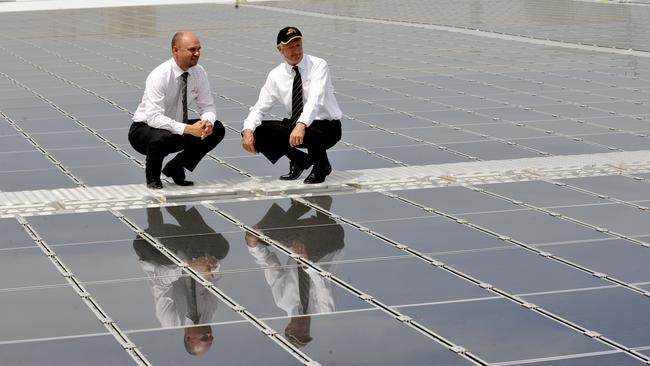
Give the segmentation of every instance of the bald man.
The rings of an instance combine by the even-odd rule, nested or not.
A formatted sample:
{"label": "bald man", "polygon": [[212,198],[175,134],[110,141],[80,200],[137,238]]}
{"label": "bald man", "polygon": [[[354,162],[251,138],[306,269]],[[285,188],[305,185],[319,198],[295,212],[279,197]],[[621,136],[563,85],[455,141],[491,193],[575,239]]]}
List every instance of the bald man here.
{"label": "bald man", "polygon": [[[194,183],[186,179],[185,170],[193,171],[203,157],[223,139],[225,132],[223,125],[216,118],[216,111],[206,71],[198,64],[201,47],[200,41],[194,33],[185,31],[174,33],[171,44],[172,58],[155,68],[148,76],[142,100],[134,114],[128,137],[133,148],[140,153],[146,155],[146,164],[145,171],[147,188],[158,189],[163,188],[160,176],[161,172],[179,186],[190,186]],[[188,105],[196,103],[200,118],[188,120]],[[178,154],[163,167],[163,161],[166,156],[178,152]]]}

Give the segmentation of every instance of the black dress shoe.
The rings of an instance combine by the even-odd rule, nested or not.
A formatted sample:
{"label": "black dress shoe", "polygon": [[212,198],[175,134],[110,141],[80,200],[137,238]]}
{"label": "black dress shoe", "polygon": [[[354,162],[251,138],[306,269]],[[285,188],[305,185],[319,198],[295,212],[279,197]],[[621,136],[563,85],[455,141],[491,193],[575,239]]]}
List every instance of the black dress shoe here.
{"label": "black dress shoe", "polygon": [[305,184],[315,184],[324,182],[326,177],[330,174],[332,170],[331,165],[328,164],[328,165],[323,168],[320,168],[314,167],[311,172],[304,181]]}
{"label": "black dress shoe", "polygon": [[146,184],[148,188],[153,189],[162,189],[163,187],[162,183],[160,179],[155,179],[151,180],[147,180],[147,182]]}
{"label": "black dress shoe", "polygon": [[305,170],[312,166],[312,161],[308,157],[303,159],[290,162],[290,171],[286,174],[279,177],[279,179],[284,180],[294,180],[298,178],[302,173]]}
{"label": "black dress shoe", "polygon": [[174,183],[180,186],[190,186],[194,185],[194,183],[185,179],[185,174],[183,166],[178,168],[171,167],[168,165],[162,169],[162,173],[166,176],[172,179]]}

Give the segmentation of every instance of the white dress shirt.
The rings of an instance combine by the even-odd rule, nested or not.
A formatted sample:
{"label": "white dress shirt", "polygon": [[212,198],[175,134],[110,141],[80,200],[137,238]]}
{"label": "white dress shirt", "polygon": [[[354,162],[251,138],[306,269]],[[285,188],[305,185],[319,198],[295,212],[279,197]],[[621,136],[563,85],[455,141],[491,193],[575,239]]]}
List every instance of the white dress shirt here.
{"label": "white dress shirt", "polygon": [[[189,276],[179,267],[175,265],[162,265],[147,261],[139,260],[141,267],[148,276],[154,298],[156,316],[163,327],[172,327],[194,325],[194,321],[187,316],[191,312],[188,296],[191,292],[191,286],[195,286],[196,296],[196,310],[199,316],[199,325],[217,321],[218,298],[209,292],[199,283],[192,283]],[[215,286],[219,277],[215,277],[211,281]]]}
{"label": "white dress shirt", "polygon": [[[299,282],[297,269],[294,259],[289,259],[287,264],[283,266],[277,256],[264,245],[258,245],[254,247],[248,247],[249,252],[254,258],[255,262],[263,268],[266,280],[271,290],[275,302],[278,307],[286,312],[288,316],[293,316],[310,314],[329,313],[335,311],[335,302],[333,286],[332,282],[319,275],[313,268],[305,268],[310,280],[309,301],[307,312],[303,312],[299,291]],[[336,250],[320,259],[322,263],[318,265],[323,269],[332,272],[332,263],[340,254],[342,250]]]}
{"label": "white dress shirt", "polygon": [[[323,59],[305,54],[298,65],[301,75],[304,101],[303,111],[298,120],[308,126],[315,120],[339,120],[342,114],[334,94],[334,89],[331,82],[328,65]],[[243,129],[249,129],[253,130],[260,125],[264,114],[268,113],[275,103],[280,102],[290,116],[292,109],[292,95],[293,81],[295,74],[290,64],[283,62],[271,71],[268,75],[265,83],[260,92],[257,103],[250,108],[250,112],[244,123]]]}
{"label": "white dress shirt", "polygon": [[[176,63],[172,57],[157,67],[148,75],[142,100],[133,116],[133,122],[146,122],[150,127],[167,130],[175,134],[182,134],[186,125],[182,122],[183,112],[180,85],[181,76],[184,72]],[[207,120],[213,123],[216,119],[216,110],[207,75],[203,67],[197,64],[186,71],[189,73],[187,83],[187,102],[188,108],[192,101],[196,103],[202,120]]]}

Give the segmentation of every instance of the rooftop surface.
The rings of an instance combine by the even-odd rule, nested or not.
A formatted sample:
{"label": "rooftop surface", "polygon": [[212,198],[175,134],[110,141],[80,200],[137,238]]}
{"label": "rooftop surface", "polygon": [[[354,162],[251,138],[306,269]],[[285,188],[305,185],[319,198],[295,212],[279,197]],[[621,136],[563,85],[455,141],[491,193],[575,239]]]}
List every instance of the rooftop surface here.
{"label": "rooftop surface", "polygon": [[[491,365],[581,366],[638,365],[650,364],[650,120],[650,7],[646,2],[547,0],[367,1],[313,0],[186,4],[140,0],[141,7],[95,2],[53,1],[0,2],[0,325],[0,357],[3,365]],[[312,186],[275,180],[287,170],[287,160],[271,166],[263,156],[247,154],[241,147],[240,128],[269,70],[282,61],[274,46],[276,30],[290,24],[302,29],[306,52],[327,59],[343,115],[343,139],[328,153],[335,171],[324,184]],[[179,28],[195,31],[203,43],[201,62],[209,74],[220,120],[227,126],[226,138],[189,177],[199,184],[189,189],[166,182],[162,192],[144,188],[144,157],[132,149],[126,138],[132,115],[141,98],[146,75],[169,56],[169,39]]]}

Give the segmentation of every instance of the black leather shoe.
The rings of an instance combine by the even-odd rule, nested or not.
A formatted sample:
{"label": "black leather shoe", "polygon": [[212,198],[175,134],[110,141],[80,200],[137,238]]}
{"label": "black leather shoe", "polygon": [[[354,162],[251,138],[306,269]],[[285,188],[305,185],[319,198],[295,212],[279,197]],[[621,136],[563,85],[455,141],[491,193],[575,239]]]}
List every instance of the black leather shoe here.
{"label": "black leather shoe", "polygon": [[290,161],[290,171],[286,174],[279,177],[279,179],[284,180],[294,180],[300,177],[303,171],[307,169],[312,166],[312,161],[308,157],[297,161]]}
{"label": "black leather shoe", "polygon": [[304,181],[305,184],[315,184],[324,182],[326,177],[331,173],[332,169],[331,165],[328,164],[328,165],[323,168],[320,168],[314,167],[311,172]]}
{"label": "black leather shoe", "polygon": [[184,168],[181,167],[177,168],[171,167],[168,165],[162,169],[162,173],[166,176],[173,179],[174,183],[180,186],[190,186],[194,185],[194,183],[185,179],[185,175]]}
{"label": "black leather shoe", "polygon": [[153,189],[162,189],[163,187],[162,183],[160,179],[155,179],[151,180],[147,180],[147,182],[146,184],[148,188]]}

